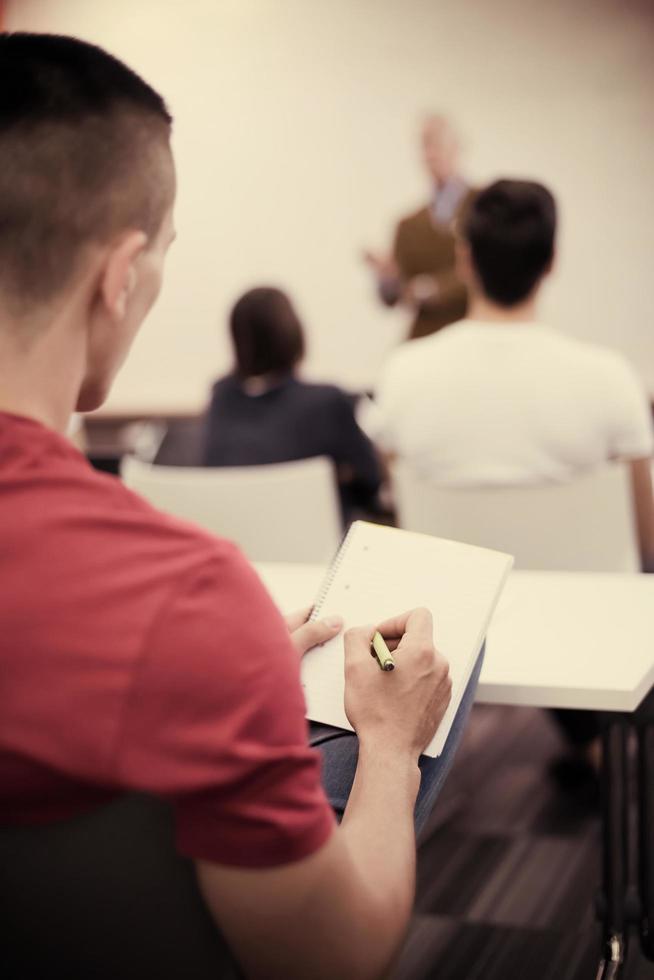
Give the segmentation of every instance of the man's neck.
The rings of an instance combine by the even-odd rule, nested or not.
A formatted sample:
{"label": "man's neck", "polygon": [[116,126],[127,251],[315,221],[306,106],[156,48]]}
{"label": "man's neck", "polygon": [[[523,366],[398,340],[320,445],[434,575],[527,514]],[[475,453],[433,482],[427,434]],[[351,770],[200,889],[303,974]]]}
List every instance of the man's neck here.
{"label": "man's neck", "polygon": [[531,297],[519,304],[509,307],[498,305],[482,295],[476,295],[471,298],[468,313],[468,317],[473,320],[500,323],[519,323],[534,322],[537,318],[537,306],[535,297]]}
{"label": "man's neck", "polygon": [[66,431],[70,417],[75,408],[84,370],[84,353],[83,333],[74,331],[61,317],[46,325],[33,328],[29,325],[3,321],[0,317],[0,410],[33,419],[62,433]]}

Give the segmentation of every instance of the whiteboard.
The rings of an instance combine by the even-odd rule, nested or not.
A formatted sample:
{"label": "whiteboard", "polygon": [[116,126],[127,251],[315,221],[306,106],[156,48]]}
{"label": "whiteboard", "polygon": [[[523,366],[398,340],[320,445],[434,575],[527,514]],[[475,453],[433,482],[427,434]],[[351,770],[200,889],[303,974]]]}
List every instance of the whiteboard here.
{"label": "whiteboard", "polygon": [[165,95],[175,117],[174,148],[178,166],[177,239],[169,255],[164,289],[116,383],[106,408],[116,411],[192,411],[203,406],[211,380],[230,367],[225,316],[240,291],[260,283],[285,287],[296,301],[309,335],[305,375],[354,388],[371,387],[387,351],[405,335],[407,315],[380,307],[360,253],[364,247],[388,247],[396,220],[426,199],[429,189],[418,159],[417,130],[423,112],[444,109],[458,122],[465,139],[465,171],[475,184],[501,175],[538,178],[552,186],[561,209],[560,261],[544,296],[543,318],[571,334],[614,346],[629,355],[654,394],[654,292],[650,286],[654,238],[654,99],[654,6],[647,3],[616,4],[608,0],[551,0],[546,4],[513,0],[247,0],[114,0],[104,3],[85,0],[9,0],[6,17],[9,28],[68,32],[100,43],[135,67]]}

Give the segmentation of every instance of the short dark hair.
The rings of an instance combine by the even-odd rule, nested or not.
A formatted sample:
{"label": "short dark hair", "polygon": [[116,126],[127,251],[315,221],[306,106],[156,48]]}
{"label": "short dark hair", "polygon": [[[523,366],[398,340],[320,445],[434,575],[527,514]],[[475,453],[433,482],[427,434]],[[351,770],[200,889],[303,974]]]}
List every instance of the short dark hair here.
{"label": "short dark hair", "polygon": [[51,299],[70,282],[84,247],[94,242],[104,242],[125,228],[137,228],[152,238],[157,233],[173,195],[172,163],[168,163],[170,175],[161,168],[170,160],[169,145],[171,117],[161,96],[123,63],[97,46],[69,37],[45,34],[1,33],[0,40],[0,288],[8,302],[20,310]]}
{"label": "short dark hair", "polygon": [[473,265],[486,297],[502,306],[511,307],[527,298],[552,263],[556,225],[556,205],[553,195],[541,184],[529,181],[503,179],[492,184],[477,194],[470,204],[464,217],[462,231],[470,247]]}
{"label": "short dark hair", "polygon": [[241,296],[231,311],[230,326],[236,361],[236,372],[242,379],[273,373],[289,373],[302,358],[305,350],[303,328],[289,297],[280,289],[269,287],[253,288]]}

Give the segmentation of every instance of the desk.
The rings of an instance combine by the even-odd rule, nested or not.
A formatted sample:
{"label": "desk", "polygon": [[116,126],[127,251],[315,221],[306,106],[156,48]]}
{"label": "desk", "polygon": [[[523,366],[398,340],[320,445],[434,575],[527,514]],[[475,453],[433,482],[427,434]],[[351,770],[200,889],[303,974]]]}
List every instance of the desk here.
{"label": "desk", "polygon": [[[488,703],[597,710],[608,713],[603,738],[603,893],[600,902],[604,933],[602,959],[596,980],[614,980],[621,976],[630,923],[639,922],[644,954],[654,960],[654,858],[651,841],[654,825],[654,694],[649,694],[654,686],[654,575],[512,571],[487,636],[486,655],[476,700]],[[288,611],[308,605],[317,592],[324,572],[323,566],[262,563],[255,566],[281,608]],[[629,834],[626,743],[629,726],[635,724],[639,735],[639,908],[630,892],[628,877]],[[438,611],[434,609],[435,633],[438,638]]]}
{"label": "desk", "polygon": [[[121,460],[125,455],[144,451],[147,459],[157,457],[157,461],[177,465],[197,465],[199,458],[199,441],[201,425],[201,416],[182,415],[174,416],[144,414],[138,415],[119,415],[90,413],[84,416],[85,448],[88,457],[96,468],[119,474]],[[161,455],[158,450],[165,450]]]}

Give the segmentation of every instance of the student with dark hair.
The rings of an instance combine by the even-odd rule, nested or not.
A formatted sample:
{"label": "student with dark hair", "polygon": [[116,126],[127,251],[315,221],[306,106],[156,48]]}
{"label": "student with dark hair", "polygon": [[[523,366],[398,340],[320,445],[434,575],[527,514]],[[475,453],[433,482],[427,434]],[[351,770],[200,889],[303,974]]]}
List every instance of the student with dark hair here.
{"label": "student with dark hair", "polygon": [[[99,407],[161,285],[165,253],[173,238],[175,179],[169,142],[170,116],[160,96],[120,62],[97,47],[67,37],[0,35],[0,690],[0,825],[70,823],[126,791],[150,794],[167,801],[173,811],[177,848],[195,862],[207,909],[219,924],[247,977],[377,977],[384,974],[404,935],[413,900],[415,869],[414,804],[426,815],[452,759],[473,694],[478,666],[441,757],[419,765],[419,757],[440,723],[451,695],[447,664],[434,647],[430,614],[418,609],[379,626],[401,641],[402,666],[388,679],[369,656],[373,627],[354,629],[346,635],[347,711],[359,738],[329,736],[321,747],[325,780],[338,784],[347,804],[339,827],[321,783],[321,755],[309,745],[299,667],[301,653],[339,632],[339,620],[306,623],[300,615],[285,623],[252,569],[234,546],[152,508],[112,477],[94,471],[64,435],[72,412]],[[134,977],[131,949],[115,933],[104,950],[69,941],[85,927],[74,918],[42,949],[29,939],[25,953],[41,958],[39,971],[21,964],[20,975]],[[18,936],[9,928],[2,937],[3,964]],[[151,895],[156,911],[168,909],[164,893]],[[352,764],[347,779],[333,749]],[[73,954],[71,963],[60,956],[62,944]],[[136,911],[125,893],[126,914]]]}
{"label": "student with dark hair", "polygon": [[297,367],[305,353],[304,332],[298,316],[287,295],[280,290],[269,287],[258,287],[243,294],[233,307],[230,317],[230,330],[236,362],[236,374],[243,380],[255,378],[287,375]]}
{"label": "student with dark hair", "polygon": [[373,445],[356,423],[352,399],[334,385],[311,384],[298,379],[296,371],[304,354],[304,333],[295,309],[286,294],[276,288],[261,287],[246,292],[235,304],[229,319],[235,360],[233,372],[215,383],[205,422],[204,464],[211,466],[238,466],[285,462],[324,455],[333,460],[338,478],[345,518],[355,509],[372,506],[381,481],[380,465]]}
{"label": "student with dark hair", "polygon": [[[575,340],[536,321],[540,290],[552,267],[555,252],[556,208],[552,194],[542,185],[529,181],[499,180],[476,195],[459,230],[458,265],[470,293],[469,317],[431,337],[406,345],[390,356],[377,389],[382,421],[377,437],[386,451],[404,457],[421,472],[444,486],[506,486],[566,481],[580,471],[612,459],[623,459],[630,464],[643,567],[654,571],[654,513],[650,467],[654,441],[651,411],[643,388],[626,359],[611,350]],[[571,742],[584,752],[598,732],[596,719],[588,712],[563,712],[558,716]]]}
{"label": "student with dark hair", "polygon": [[555,253],[556,207],[550,191],[531,181],[500,180],[479,193],[468,209],[459,238],[457,263],[471,293],[469,318],[391,353],[376,389],[382,420],[377,437],[384,448],[405,458],[441,485],[512,485],[564,481],[584,469],[614,458],[630,461],[644,567],[654,564],[654,516],[649,468],[654,441],[650,408],[644,391],[632,368],[620,354],[593,344],[578,341],[536,321],[541,287],[551,271]]}

